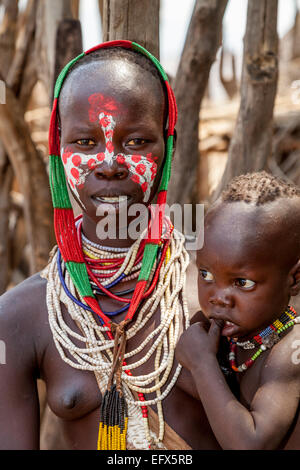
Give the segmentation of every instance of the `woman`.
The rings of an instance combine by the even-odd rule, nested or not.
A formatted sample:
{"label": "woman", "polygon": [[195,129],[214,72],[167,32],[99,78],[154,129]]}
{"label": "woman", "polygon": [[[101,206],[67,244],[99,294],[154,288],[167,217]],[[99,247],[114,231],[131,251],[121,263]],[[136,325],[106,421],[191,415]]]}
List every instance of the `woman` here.
{"label": "woman", "polygon": [[[0,403],[5,404],[1,409],[0,448],[36,449],[39,445],[39,413],[36,380],[38,376],[45,381],[49,406],[59,418],[69,449],[146,449],[153,448],[186,449],[213,449],[219,447],[208,424],[191,377],[174,359],[174,349],[179,335],[190,323],[184,288],[189,259],[184,247],[184,239],[163,215],[175,137],[176,108],[175,99],[160,64],[143,48],[127,40],[103,44],[81,55],[64,69],[57,81],[49,135],[50,179],[55,215],[55,228],[58,247],[53,251],[47,268],[2,296],[0,306],[0,331],[7,348],[7,364],[0,369]],[[136,221],[136,215],[132,215],[135,204],[147,209],[157,193],[158,208],[144,232],[136,240],[129,229]],[[105,210],[115,223],[113,236],[98,238],[105,219]],[[75,222],[67,190],[67,183],[83,213]],[[128,216],[127,223],[122,222],[124,214]]]}

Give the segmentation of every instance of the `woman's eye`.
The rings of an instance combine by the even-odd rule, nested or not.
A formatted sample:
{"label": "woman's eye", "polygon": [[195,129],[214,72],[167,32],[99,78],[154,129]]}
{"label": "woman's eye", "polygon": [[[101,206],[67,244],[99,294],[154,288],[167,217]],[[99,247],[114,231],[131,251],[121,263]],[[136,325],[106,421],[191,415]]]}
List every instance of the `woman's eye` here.
{"label": "woman's eye", "polygon": [[144,139],[140,138],[136,138],[129,140],[127,143],[128,146],[134,146],[143,145],[147,143],[148,141]]}
{"label": "woman's eye", "polygon": [[214,278],[213,277],[212,273],[211,273],[208,271],[204,269],[200,269],[199,272],[201,277],[206,281],[213,281]]}
{"label": "woman's eye", "polygon": [[89,139],[80,139],[76,141],[76,143],[82,146],[89,146],[94,145],[95,142],[93,140]]}
{"label": "woman's eye", "polygon": [[239,278],[238,277],[235,281],[235,284],[239,287],[246,289],[250,289],[255,286],[255,282],[249,279]]}

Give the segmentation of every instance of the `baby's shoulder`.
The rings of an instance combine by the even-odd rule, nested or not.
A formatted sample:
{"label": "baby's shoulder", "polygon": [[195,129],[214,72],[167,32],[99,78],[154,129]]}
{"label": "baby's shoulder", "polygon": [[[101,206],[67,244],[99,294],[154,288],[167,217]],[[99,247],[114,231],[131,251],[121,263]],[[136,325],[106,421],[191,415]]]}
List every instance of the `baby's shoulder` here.
{"label": "baby's shoulder", "polygon": [[300,324],[295,324],[291,329],[271,350],[264,365],[264,371],[266,374],[270,373],[275,375],[298,378],[300,381],[300,366],[299,368],[300,360]]}

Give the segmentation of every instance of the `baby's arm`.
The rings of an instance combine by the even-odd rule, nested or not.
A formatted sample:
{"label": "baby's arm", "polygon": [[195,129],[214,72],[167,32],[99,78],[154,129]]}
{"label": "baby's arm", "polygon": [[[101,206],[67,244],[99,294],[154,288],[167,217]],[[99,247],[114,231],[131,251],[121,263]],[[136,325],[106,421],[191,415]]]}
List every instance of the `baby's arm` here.
{"label": "baby's arm", "polygon": [[179,362],[190,371],[194,379],[201,400],[213,431],[219,443],[223,449],[276,449],[286,434],[296,414],[299,401],[299,367],[291,362],[291,356],[292,350],[289,341],[279,342],[270,353],[263,368],[260,386],[254,396],[249,410],[242,405],[234,396],[228,386],[217,362],[216,355],[220,329],[217,324],[213,321],[208,334],[200,323],[196,323],[183,333],[177,346],[176,355]]}

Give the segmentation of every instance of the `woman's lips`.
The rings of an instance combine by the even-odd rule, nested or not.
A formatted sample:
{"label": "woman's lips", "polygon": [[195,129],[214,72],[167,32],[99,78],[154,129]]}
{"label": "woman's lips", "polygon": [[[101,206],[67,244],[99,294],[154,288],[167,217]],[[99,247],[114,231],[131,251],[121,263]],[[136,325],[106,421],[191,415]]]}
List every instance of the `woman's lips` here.
{"label": "woman's lips", "polygon": [[104,196],[92,196],[93,199],[101,203],[118,203],[120,204],[127,201],[128,197],[126,196],[114,196],[110,197]]}
{"label": "woman's lips", "polygon": [[131,201],[132,197],[125,195],[111,196],[95,195],[91,197],[93,203],[97,208],[103,205],[105,205],[108,207],[113,207],[117,209],[121,207],[125,207],[129,205]]}

